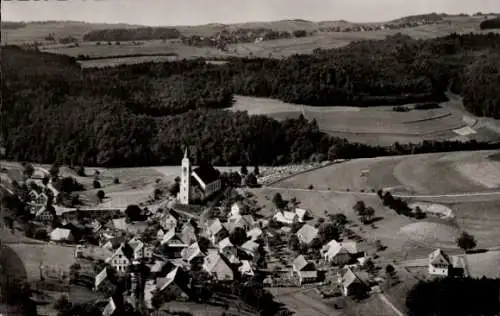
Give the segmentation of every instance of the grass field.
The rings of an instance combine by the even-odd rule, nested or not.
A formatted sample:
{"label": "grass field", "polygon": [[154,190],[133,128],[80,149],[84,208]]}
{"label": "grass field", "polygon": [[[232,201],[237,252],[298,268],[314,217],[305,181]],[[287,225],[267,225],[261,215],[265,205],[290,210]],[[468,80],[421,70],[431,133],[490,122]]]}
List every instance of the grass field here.
{"label": "grass field", "polygon": [[309,120],[316,119],[321,130],[333,136],[346,138],[350,141],[364,143],[372,145],[391,145],[395,142],[404,143],[417,143],[426,140],[450,140],[461,137],[483,141],[499,140],[500,136],[495,132],[483,127],[477,129],[473,128],[476,121],[467,119],[461,112],[457,112],[446,103],[441,108],[426,110],[414,110],[407,112],[394,112],[390,106],[384,106],[364,108],[335,106],[329,107],[314,107],[287,103],[273,99],[236,96],[234,106],[229,110],[236,111],[246,111],[250,114],[257,114],[268,115],[273,118],[280,120],[288,118],[295,118],[302,114]]}
{"label": "grass field", "polygon": [[[489,191],[499,187],[498,179],[500,179],[500,162],[487,158],[497,151],[477,151],[475,152],[459,152],[373,158],[365,159],[357,159],[323,168],[295,176],[280,182],[274,186],[305,189],[310,183],[317,189],[345,190],[349,189],[353,191],[394,188],[395,190],[420,194],[445,194]],[[488,186],[481,184],[487,182]]]}

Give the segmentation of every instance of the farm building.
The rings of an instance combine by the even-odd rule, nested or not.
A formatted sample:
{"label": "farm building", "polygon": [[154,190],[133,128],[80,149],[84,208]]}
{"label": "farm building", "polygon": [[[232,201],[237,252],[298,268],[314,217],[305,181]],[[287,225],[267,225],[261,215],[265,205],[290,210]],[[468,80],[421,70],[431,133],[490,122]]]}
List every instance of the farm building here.
{"label": "farm building", "polygon": [[436,250],[429,254],[428,261],[428,274],[436,276],[462,276],[467,274],[467,262],[466,256],[449,256],[442,250],[438,248]]}
{"label": "farm building", "polygon": [[203,265],[203,269],[219,281],[230,281],[234,280],[234,274],[232,270],[229,265],[225,262],[224,258],[220,255],[216,249],[210,249],[204,261]]}
{"label": "farm building", "polygon": [[296,213],[295,212],[283,211],[285,212],[279,211],[277,211],[273,217],[274,220],[285,225],[292,225],[295,223],[299,222],[299,219]]}
{"label": "farm building", "polygon": [[297,231],[296,236],[298,237],[299,241],[305,244],[308,244],[312,242],[312,240],[318,237],[318,229],[308,224],[305,224]]}
{"label": "farm building", "polygon": [[367,276],[359,273],[355,273],[351,268],[345,266],[338,274],[338,282],[342,289],[342,293],[346,296],[360,294],[368,292],[370,289],[368,281]]}
{"label": "farm building", "polygon": [[353,260],[358,251],[356,242],[337,242],[336,240],[332,240],[321,249],[321,254],[325,261],[338,265],[342,265],[347,264]]}

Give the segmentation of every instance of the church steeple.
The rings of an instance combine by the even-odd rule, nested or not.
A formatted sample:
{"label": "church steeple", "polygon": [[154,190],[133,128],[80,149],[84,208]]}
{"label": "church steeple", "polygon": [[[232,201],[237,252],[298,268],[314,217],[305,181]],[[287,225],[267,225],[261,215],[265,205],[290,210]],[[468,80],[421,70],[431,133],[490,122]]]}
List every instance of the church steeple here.
{"label": "church steeple", "polygon": [[187,145],[185,148],[184,155],[181,166],[181,171],[180,196],[180,203],[185,205],[189,204],[190,196],[190,192],[191,188],[190,188],[191,166],[190,161],[188,156],[188,152]]}
{"label": "church steeple", "polygon": [[184,157],[182,158],[187,159],[188,157],[188,150],[186,145],[184,153]]}

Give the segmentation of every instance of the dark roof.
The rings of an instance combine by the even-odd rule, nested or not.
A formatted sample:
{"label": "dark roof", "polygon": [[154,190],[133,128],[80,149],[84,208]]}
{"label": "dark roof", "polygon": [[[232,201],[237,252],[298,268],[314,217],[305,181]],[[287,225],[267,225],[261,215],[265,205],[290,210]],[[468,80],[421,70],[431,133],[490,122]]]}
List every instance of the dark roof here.
{"label": "dark roof", "polygon": [[220,175],[219,171],[214,168],[215,167],[209,166],[201,166],[197,168],[192,171],[197,174],[200,179],[206,184],[212,183],[213,182],[219,179]]}

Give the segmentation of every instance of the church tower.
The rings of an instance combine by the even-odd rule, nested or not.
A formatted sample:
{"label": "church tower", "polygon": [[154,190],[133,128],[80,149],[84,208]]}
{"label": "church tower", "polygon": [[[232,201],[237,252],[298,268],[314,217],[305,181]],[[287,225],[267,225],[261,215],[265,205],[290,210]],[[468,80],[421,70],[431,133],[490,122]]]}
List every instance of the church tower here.
{"label": "church tower", "polygon": [[190,186],[191,168],[190,161],[188,157],[188,153],[186,148],[182,161],[181,172],[180,195],[180,203],[184,205],[188,205],[189,204],[190,196]]}

